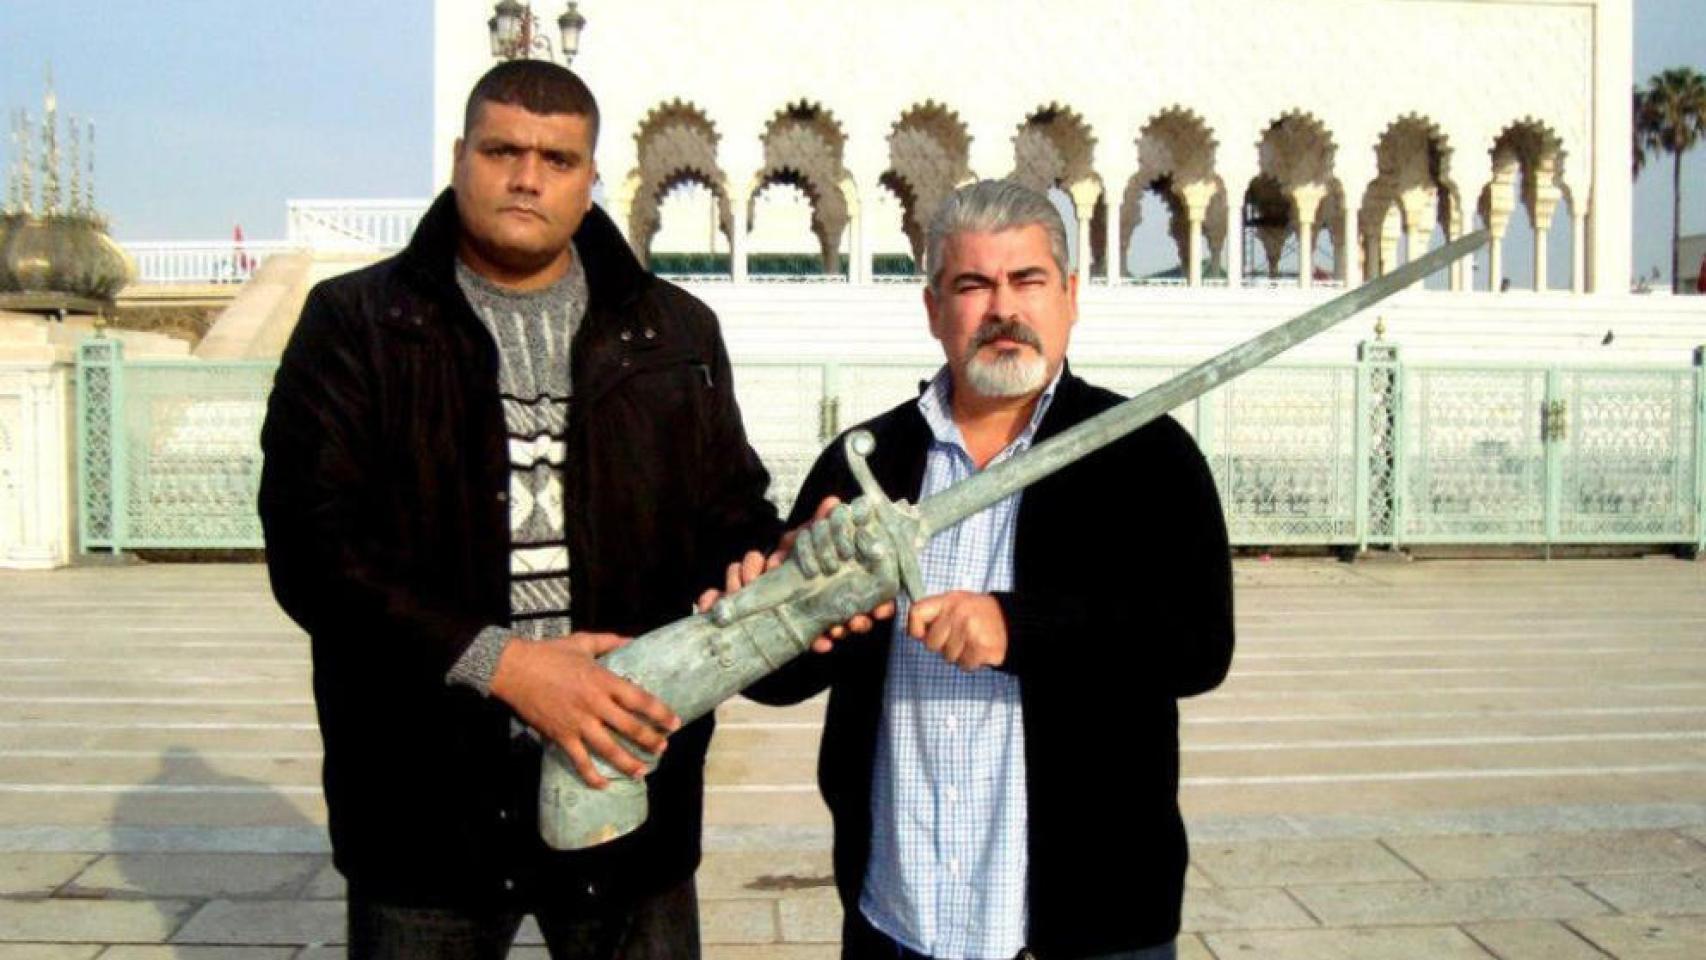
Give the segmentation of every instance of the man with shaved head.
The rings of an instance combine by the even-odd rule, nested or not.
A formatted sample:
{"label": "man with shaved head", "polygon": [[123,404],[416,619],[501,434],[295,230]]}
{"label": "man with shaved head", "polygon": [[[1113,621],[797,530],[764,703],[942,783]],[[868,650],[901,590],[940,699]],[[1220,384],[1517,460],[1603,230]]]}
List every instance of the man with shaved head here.
{"label": "man with shaved head", "polygon": [[[353,958],[480,960],[505,956],[524,916],[533,913],[556,960],[692,960],[700,953],[693,873],[699,861],[703,764],[712,718],[683,726],[666,705],[596,660],[633,636],[682,616],[732,557],[775,542],[780,527],[765,494],[768,477],[744,436],[717,319],[699,300],[648,273],[592,197],[599,118],[593,95],[575,74],[555,64],[523,59],[492,68],[470,93],[452,180],[400,255],[315,288],[281,362],[262,439],[266,457],[260,504],[274,589],[283,608],[310,633],[334,861],[348,881],[349,951]],[[640,751],[664,754],[646,783],[651,817],[635,833],[587,851],[553,852],[541,841],[537,817],[542,750],[558,750],[590,785],[605,785],[593,756],[628,777],[645,775]]]}

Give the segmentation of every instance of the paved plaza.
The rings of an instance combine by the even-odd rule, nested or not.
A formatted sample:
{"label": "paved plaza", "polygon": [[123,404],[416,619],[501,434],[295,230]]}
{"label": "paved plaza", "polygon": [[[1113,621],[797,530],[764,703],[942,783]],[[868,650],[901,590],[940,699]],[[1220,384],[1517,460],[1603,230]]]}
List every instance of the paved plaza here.
{"label": "paved plaza", "polygon": [[[1238,566],[1239,655],[1226,686],[1184,707],[1184,803],[1194,846],[1181,957],[1232,960],[1706,958],[1706,564],[1655,558],[1614,560],[1362,562],[1242,560]],[[275,960],[342,957],[342,884],[327,862],[306,640],[273,606],[262,567],[134,563],[0,578],[0,960]],[[707,857],[699,878],[710,960],[812,960],[835,957],[839,915],[829,876],[828,820],[812,785],[821,702],[781,711],[738,701],[724,707],[709,770]],[[544,957],[529,927],[515,957]]]}

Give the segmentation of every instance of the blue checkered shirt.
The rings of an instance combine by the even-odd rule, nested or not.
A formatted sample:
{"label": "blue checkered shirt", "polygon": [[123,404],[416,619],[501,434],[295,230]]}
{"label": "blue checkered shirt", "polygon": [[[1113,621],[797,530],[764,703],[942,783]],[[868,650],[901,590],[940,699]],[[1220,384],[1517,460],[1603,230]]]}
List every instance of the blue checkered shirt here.
{"label": "blue checkered shirt", "polygon": [[[1027,926],[1026,882],[1028,868],[1025,742],[1018,680],[992,668],[965,673],[906,634],[907,605],[903,597],[895,618],[872,785],[872,845],[859,908],[873,925],[907,948],[937,958],[1008,958],[1024,945]],[[957,590],[985,593],[1012,589],[1014,526],[1021,495],[1017,493],[934,537],[918,556],[927,596]],[[932,432],[921,496],[930,496],[978,472],[951,417],[951,380],[944,366],[917,403]],[[1029,447],[1058,384],[1058,374],[1044,392],[1025,431],[990,462],[998,463]]]}

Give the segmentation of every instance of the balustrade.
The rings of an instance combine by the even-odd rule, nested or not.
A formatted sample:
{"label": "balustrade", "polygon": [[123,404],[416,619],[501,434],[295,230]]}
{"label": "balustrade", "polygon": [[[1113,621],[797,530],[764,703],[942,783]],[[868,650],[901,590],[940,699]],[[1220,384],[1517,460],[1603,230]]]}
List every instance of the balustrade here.
{"label": "balustrade", "polygon": [[277,253],[299,250],[299,245],[288,241],[146,241],[121,244],[137,265],[136,283],[146,285],[240,284],[249,280],[267,257]]}
{"label": "balustrade", "polygon": [[[1706,424],[1706,371],[1701,367],[1544,367],[1531,365],[1402,363],[1393,344],[1373,342],[1352,362],[1269,365],[1223,386],[1172,413],[1196,439],[1215,475],[1233,544],[1244,546],[1291,544],[1349,548],[1440,543],[1673,543],[1697,550],[1706,539]],[[82,548],[260,547],[253,505],[260,464],[258,433],[273,370],[265,363],[123,362],[114,340],[86,342],[80,358],[78,412]],[[844,429],[912,395],[934,368],[930,362],[819,362],[783,361],[737,363],[736,382],[749,437],[773,474],[771,496],[784,511],[822,446]],[[1132,395],[1179,373],[1180,364],[1094,358],[1074,365],[1089,380]]]}
{"label": "balustrade", "polygon": [[429,205],[429,200],[292,200],[287,203],[287,238],[292,242],[317,248],[395,251],[406,245]]}

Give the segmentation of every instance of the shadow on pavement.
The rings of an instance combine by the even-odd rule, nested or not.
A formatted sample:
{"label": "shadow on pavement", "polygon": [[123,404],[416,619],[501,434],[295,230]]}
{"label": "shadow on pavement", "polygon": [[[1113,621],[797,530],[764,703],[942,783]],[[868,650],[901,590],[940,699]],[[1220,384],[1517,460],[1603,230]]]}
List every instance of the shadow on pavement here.
{"label": "shadow on pavement", "polygon": [[[240,945],[254,943],[312,944],[341,941],[343,884],[330,864],[323,827],[302,813],[292,789],[220,771],[199,749],[174,745],[161,752],[159,770],[150,781],[121,796],[114,806],[109,851],[61,891],[61,896],[97,900],[145,900],[155,905],[175,943]],[[318,795],[317,782],[303,795]]]}

